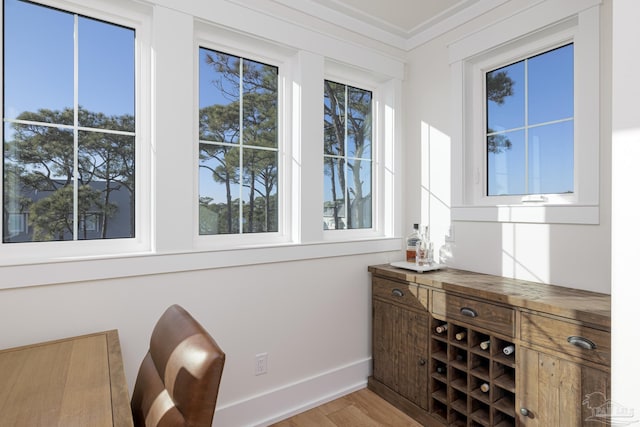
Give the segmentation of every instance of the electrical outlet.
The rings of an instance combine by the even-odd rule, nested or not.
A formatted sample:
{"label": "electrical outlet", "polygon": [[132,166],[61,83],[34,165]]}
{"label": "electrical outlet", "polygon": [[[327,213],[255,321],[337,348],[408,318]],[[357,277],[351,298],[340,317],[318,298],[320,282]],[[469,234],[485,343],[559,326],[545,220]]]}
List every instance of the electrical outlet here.
{"label": "electrical outlet", "polygon": [[255,359],[254,373],[257,377],[257,375],[262,375],[267,373],[267,369],[268,353],[259,353],[261,354],[256,354]]}

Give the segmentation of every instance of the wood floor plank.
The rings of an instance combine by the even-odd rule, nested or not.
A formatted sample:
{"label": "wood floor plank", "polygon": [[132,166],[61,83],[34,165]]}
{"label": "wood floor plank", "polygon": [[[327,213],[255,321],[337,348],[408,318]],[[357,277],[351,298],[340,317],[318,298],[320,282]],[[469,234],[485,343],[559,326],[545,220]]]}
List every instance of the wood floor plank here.
{"label": "wood floor plank", "polygon": [[420,424],[371,391],[365,388],[292,417],[274,424],[270,427],[392,427],[420,427]]}
{"label": "wood floor plank", "polygon": [[411,427],[420,426],[420,424],[398,409],[385,401],[379,396],[368,389],[364,389],[344,397],[354,405],[363,409],[369,417],[379,422],[382,426],[397,427]]}
{"label": "wood floor plank", "polygon": [[[298,415],[289,420],[292,422],[287,426],[296,427],[316,426],[319,427],[339,427],[331,421],[327,416],[318,412],[311,410]],[[275,424],[279,427],[284,427],[287,425]]]}
{"label": "wood floor plank", "polygon": [[328,415],[328,418],[337,426],[364,427],[384,427],[384,425],[371,418],[360,408],[353,405],[349,405],[341,410]]}

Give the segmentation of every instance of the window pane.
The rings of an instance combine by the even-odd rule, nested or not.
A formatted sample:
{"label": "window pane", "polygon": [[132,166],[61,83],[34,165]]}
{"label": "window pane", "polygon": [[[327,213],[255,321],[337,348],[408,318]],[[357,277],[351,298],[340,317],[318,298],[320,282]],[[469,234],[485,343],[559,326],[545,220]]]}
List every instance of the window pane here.
{"label": "window pane", "polygon": [[[135,31],[130,29],[87,18],[80,17],[78,24],[78,45],[79,53],[78,60],[79,74],[78,91],[79,105],[87,114],[80,114],[80,126],[122,130],[135,131],[134,115],[135,49]],[[126,127],[121,126],[126,123]]]}
{"label": "window pane", "polygon": [[[5,112],[4,155],[4,195],[3,242],[120,238],[130,238],[135,236],[135,118],[134,113],[135,47],[134,30],[26,2],[5,1],[5,32],[3,40],[5,56],[4,93]],[[108,129],[119,132],[107,134],[81,131],[79,126]],[[73,105],[76,96],[89,108]],[[28,125],[17,123],[13,119],[27,120],[34,123]],[[74,34],[78,41],[78,55],[74,48]],[[78,69],[76,82],[73,69]],[[73,120],[77,113],[78,123]]]}
{"label": "window pane", "polygon": [[73,188],[72,184],[73,148],[72,131],[51,127],[27,125],[7,124],[5,128],[5,135],[12,135],[10,140],[5,139],[4,164],[4,198],[5,220],[10,216],[21,215],[27,218],[27,227],[21,232],[17,233],[10,231],[7,222],[3,226],[4,234],[3,239],[4,243],[13,242],[67,240],[73,239]]}
{"label": "window pane", "polygon": [[86,239],[125,238],[134,236],[135,220],[134,212],[135,200],[135,167],[133,162],[135,150],[135,137],[131,136],[97,132],[89,132],[79,131],[79,152],[78,156],[80,185],[78,195],[78,239]]}
{"label": "window pane", "polygon": [[486,74],[487,122],[487,133],[508,130],[518,128],[525,125],[524,106],[525,94],[524,61],[520,61],[511,65],[497,69]]}
{"label": "window pane", "polygon": [[371,188],[371,170],[372,166],[370,161],[357,159],[349,161],[348,168],[348,179],[349,185],[347,194],[349,199],[348,208],[349,219],[348,228],[353,229],[368,228],[372,228],[372,211]]}
{"label": "window pane", "polygon": [[529,132],[529,153],[528,157],[529,171],[529,193],[533,194],[556,193],[573,193],[574,158],[573,147],[573,121],[569,121],[532,128]]}
{"label": "window pane", "polygon": [[328,155],[344,155],[345,127],[345,85],[329,81],[325,81],[324,104],[324,152]]}
{"label": "window pane", "polygon": [[349,87],[348,90],[349,97],[347,111],[348,121],[348,156],[353,157],[371,159],[371,137],[372,95],[370,91]]}
{"label": "window pane", "polygon": [[56,185],[55,189],[31,193],[28,216],[31,233],[28,240],[40,242],[47,241],[60,241],[73,240],[73,187],[72,183],[66,183],[60,180]]}
{"label": "window pane", "polygon": [[324,213],[323,215],[324,229],[334,230],[335,229],[346,229],[347,225],[346,222],[344,202],[345,174],[344,159],[332,157],[325,157],[324,164]]}
{"label": "window pane", "polygon": [[247,233],[273,232],[278,230],[277,181],[278,176],[277,161],[277,153],[273,151],[250,149],[244,149],[245,170],[243,176],[244,183],[243,188],[243,231]]}
{"label": "window pane", "polygon": [[571,44],[534,57],[528,60],[528,94],[529,121],[530,125],[573,117],[574,84],[573,79],[574,72],[573,61],[573,45]]}
{"label": "window pane", "polygon": [[[4,207],[3,242],[14,242],[58,240],[70,240],[73,236],[73,132],[69,130],[46,126],[11,124],[6,123],[5,128],[4,161]],[[28,218],[27,230],[17,234],[9,232],[7,223],[9,214],[22,214]]]}
{"label": "window pane", "polygon": [[[4,5],[4,118],[32,120],[28,115],[44,110],[61,112],[73,108],[74,32],[74,19],[72,14],[16,0],[5,0]],[[73,124],[73,114],[59,116],[63,121],[58,124]]]}
{"label": "window pane", "polygon": [[[487,145],[487,179],[489,196],[564,193],[573,193],[573,175],[574,171],[573,156],[573,45],[569,44],[529,58],[487,74],[487,118],[488,122]],[[510,98],[527,99],[527,105],[519,101],[515,103],[501,99],[500,90]],[[515,130],[516,118],[522,117],[521,132]],[[501,130],[504,123],[508,123],[506,132]],[[492,99],[495,93],[499,94],[498,99]],[[526,83],[520,83],[521,77]]]}
{"label": "window pane", "polygon": [[239,115],[240,107],[240,58],[206,49],[200,47],[199,78],[200,135],[200,139],[215,142],[238,143],[240,135],[240,119]]}
{"label": "window pane", "polygon": [[324,207],[323,215],[324,229],[355,229],[372,227],[371,175],[372,171],[372,92],[357,88],[325,80],[324,109]]}
{"label": "window pane", "polygon": [[[488,137],[487,145],[497,148],[488,150],[487,166],[488,172],[488,196],[507,195],[518,195],[525,194],[525,185],[526,181],[525,174],[525,132],[521,130]],[[500,141],[488,141],[493,138]]]}
{"label": "window pane", "polygon": [[200,174],[199,193],[200,235],[241,233],[277,232],[279,223],[278,190],[278,95],[278,68],[265,64],[206,49],[200,47],[200,110],[199,114],[200,140]]}
{"label": "window pane", "polygon": [[278,93],[278,68],[247,60],[243,60],[243,97],[242,101],[243,109],[243,144],[265,147],[276,148],[278,144],[277,125]]}
{"label": "window pane", "polygon": [[239,177],[239,165],[240,159],[239,148],[233,147],[208,144],[200,144],[199,183],[200,234],[226,234],[239,232],[239,202],[240,198]]}

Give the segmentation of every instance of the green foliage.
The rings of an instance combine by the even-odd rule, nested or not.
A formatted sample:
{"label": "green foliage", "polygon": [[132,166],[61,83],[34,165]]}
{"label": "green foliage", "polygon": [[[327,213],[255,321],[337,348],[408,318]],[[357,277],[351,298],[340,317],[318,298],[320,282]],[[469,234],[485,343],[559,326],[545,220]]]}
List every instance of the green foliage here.
{"label": "green foliage", "polygon": [[[5,241],[8,241],[6,222],[9,210],[27,213],[32,231],[31,239],[36,241],[69,239],[73,232],[73,213],[74,181],[78,187],[78,223],[91,212],[101,219],[99,239],[108,237],[109,220],[118,212],[118,206],[111,201],[115,191],[126,191],[129,195],[130,210],[133,211],[135,186],[135,140],[133,136],[95,131],[78,131],[78,146],[77,150],[78,176],[74,171],[74,131],[56,125],[73,123],[73,109],[67,108],[61,111],[42,109],[35,112],[24,112],[16,118],[31,124],[12,123],[13,139],[4,142],[5,175],[4,179],[5,199],[4,207],[5,227]],[[128,115],[112,116],[90,112],[80,107],[78,111],[79,122],[83,127],[116,131],[135,131],[134,117]],[[87,238],[86,224],[84,229],[79,229],[80,237]],[[133,231],[134,215],[129,218],[131,232]]]}
{"label": "green foliage", "polygon": [[[200,234],[223,234],[240,232],[240,219],[242,214],[242,233],[278,231],[277,193],[278,161],[277,153],[278,143],[278,68],[216,52],[208,51],[204,62],[214,69],[216,78],[210,82],[211,89],[222,95],[228,102],[202,107],[200,111],[199,131],[201,143],[199,152],[200,170],[225,191],[225,200],[214,200],[205,196],[200,196]],[[238,197],[236,189],[239,185],[244,188],[242,202]]]}
{"label": "green foliage", "polygon": [[[513,88],[514,82],[508,75],[507,71],[494,72],[486,73],[486,85],[487,99],[499,105],[504,104],[506,98],[513,95]],[[500,134],[495,134],[487,136],[487,150],[489,153],[498,154],[506,150],[511,149],[512,145],[511,141],[504,135]],[[495,132],[491,129],[487,129],[489,134]]]}
{"label": "green foliage", "polygon": [[500,71],[496,72],[491,72],[486,74],[486,83],[487,99],[500,105],[504,103],[505,98],[513,95],[513,80],[508,75],[507,71]]}
{"label": "green foliage", "polygon": [[[512,145],[511,141],[503,134],[492,134],[487,137],[487,150],[489,153],[498,154],[510,149],[511,149]],[[490,128],[488,132],[489,133],[493,132]]]}
{"label": "green foliage", "polygon": [[[73,188],[70,184],[52,192],[51,195],[34,202],[30,206],[29,224],[33,229],[33,241],[65,240],[65,233],[73,234]],[[78,210],[80,219],[86,217],[96,206],[100,206],[101,202],[101,192],[86,185],[82,185],[78,190]],[[81,237],[86,237],[86,230],[80,230]]]}
{"label": "green foliage", "polygon": [[[363,175],[363,160],[364,152],[371,149],[371,110],[371,92],[325,80],[324,129],[325,176],[327,176],[330,187],[331,200],[325,202],[325,208],[332,211],[333,222],[336,228],[341,228],[344,222],[342,217],[345,205],[349,208],[345,226],[349,228],[365,228],[371,226],[370,221],[371,200],[369,194],[365,194]],[[351,174],[352,182],[347,189],[345,164]],[[349,148],[352,152],[346,155]]]}

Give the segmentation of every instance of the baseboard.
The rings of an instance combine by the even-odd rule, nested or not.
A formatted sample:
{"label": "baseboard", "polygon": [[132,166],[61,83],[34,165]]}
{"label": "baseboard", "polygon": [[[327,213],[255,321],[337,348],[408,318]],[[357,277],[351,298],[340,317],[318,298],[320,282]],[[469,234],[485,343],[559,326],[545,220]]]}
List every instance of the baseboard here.
{"label": "baseboard", "polygon": [[308,378],[249,398],[244,400],[231,403],[217,408],[214,419],[214,427],[265,427],[322,404],[366,387],[371,368],[371,359],[367,358]]}

